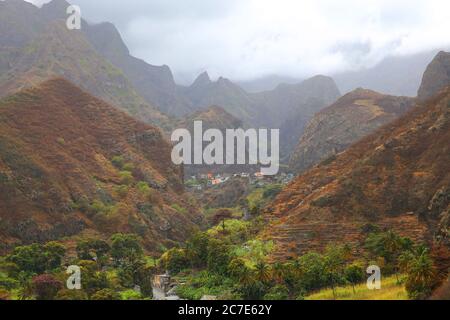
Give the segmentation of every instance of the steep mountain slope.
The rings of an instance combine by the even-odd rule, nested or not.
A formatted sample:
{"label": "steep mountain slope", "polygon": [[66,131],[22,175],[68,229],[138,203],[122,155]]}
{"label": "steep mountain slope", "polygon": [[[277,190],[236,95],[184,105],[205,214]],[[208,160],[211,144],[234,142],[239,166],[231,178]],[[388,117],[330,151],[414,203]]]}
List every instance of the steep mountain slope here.
{"label": "steep mountain slope", "polygon": [[103,23],[96,25],[91,25],[84,29],[86,35],[94,47],[109,61],[114,65],[121,69],[126,76],[131,82],[141,96],[145,98],[147,102],[157,107],[164,113],[176,116],[181,116],[192,111],[191,101],[186,98],[183,93],[183,89],[175,83],[172,72],[168,66],[153,66],[140,59],[131,56],[128,50],[115,26],[110,23]]}
{"label": "steep mountain slope", "polygon": [[203,109],[197,111],[187,116],[183,119],[180,119],[177,123],[177,128],[186,128],[192,131],[193,127],[193,123],[196,121],[202,121],[204,130],[215,128],[220,130],[224,130],[229,129],[238,128],[242,127],[242,121],[233,116],[221,107],[217,106],[210,106],[210,107]]}
{"label": "steep mountain slope", "polygon": [[21,48],[30,42],[33,37],[37,35],[44,26],[45,22],[37,13],[37,8],[33,5],[31,3],[19,0],[7,0],[5,1],[0,1],[0,48],[12,47]]}
{"label": "steep mountain slope", "polygon": [[[219,129],[225,138],[225,131],[228,129],[235,129],[243,127],[243,122],[230,114],[222,108],[217,106],[212,106],[201,110],[200,110],[178,121],[176,128],[188,129],[190,131],[192,138],[194,135],[194,121],[202,121],[203,132],[209,129]],[[248,165],[223,165],[184,165],[185,175],[188,177],[200,173],[239,173],[253,169],[256,171],[258,168]],[[204,148],[210,143],[204,142],[203,146]]]}
{"label": "steep mountain slope", "polygon": [[290,159],[290,166],[293,170],[301,172],[326,159],[344,150],[352,144],[371,133],[383,125],[392,121],[403,114],[413,106],[414,102],[414,98],[388,96],[370,90],[358,89],[341,98],[331,106],[316,114],[309,123]]}
{"label": "steep mountain slope", "polygon": [[158,245],[184,240],[196,227],[194,220],[198,222],[202,219],[184,198],[180,168],[173,166],[170,157],[171,147],[156,129],[137,121],[104,102],[89,95],[63,79],[55,79],[5,98],[0,103],[0,236],[3,250],[14,244],[65,238],[83,234],[105,236],[115,232],[134,232],[142,236],[148,250],[156,251]]}
{"label": "steep mountain slope", "polygon": [[280,150],[282,158],[287,158],[294,148],[303,132],[306,125],[313,115],[334,102],[340,97],[340,93],[333,79],[323,76],[317,76],[296,84],[286,84],[278,86],[275,90],[258,94],[254,94],[255,103],[257,112],[257,125],[260,126],[280,129]]}
{"label": "steep mountain slope", "polygon": [[[135,90],[133,86],[120,69],[111,64],[98,53],[85,36],[82,31],[74,30],[67,30],[65,22],[65,13],[68,3],[62,0],[55,0],[39,9],[30,4],[25,5],[26,10],[22,13],[23,1],[8,0],[0,3],[2,7],[2,15],[6,15],[8,19],[1,22],[5,26],[0,31],[0,43],[5,44],[0,47],[0,96],[4,96],[23,88],[55,76],[61,76],[84,88],[92,94],[113,104],[137,118],[148,123],[156,124],[161,127],[168,127],[170,122],[169,118],[147,103]],[[84,22],[82,30],[88,29],[88,25]]]}
{"label": "steep mountain slope", "polygon": [[433,60],[428,66],[423,76],[423,80],[418,92],[418,96],[420,100],[425,100],[432,97],[437,93],[443,88],[450,85],[450,53],[445,52],[441,51],[437,55]]}
{"label": "steep mountain slope", "polygon": [[217,105],[223,107],[226,111],[242,121],[244,126],[258,128],[262,127],[280,129],[280,148],[282,156],[288,155],[297,142],[306,124],[314,114],[334,102],[340,95],[336,85],[330,77],[317,76],[297,84],[283,84],[272,90],[259,93],[247,93],[238,86],[230,81],[222,78],[215,82],[211,81],[207,73],[202,73],[186,91],[194,106],[202,106]]}
{"label": "steep mountain slope", "polygon": [[266,213],[271,222],[264,233],[265,237],[275,240],[278,246],[278,258],[283,258],[310,250],[319,250],[331,243],[341,243],[358,244],[363,238],[363,231],[366,224],[371,223],[394,230],[413,239],[420,240],[426,239],[438,232],[437,225],[441,219],[440,229],[449,230],[443,219],[450,205],[450,87],[443,92],[424,106],[415,108],[404,116],[357,143],[338,156],[331,163],[323,164],[303,174],[287,187],[267,209]]}
{"label": "steep mountain slope", "polygon": [[203,73],[198,77],[190,87],[185,90],[186,95],[192,103],[196,110],[206,108],[212,105],[216,105],[221,107],[238,119],[242,120],[245,124],[250,125],[255,123],[255,117],[257,112],[254,108],[253,101],[249,94],[228,79],[220,78],[216,82],[211,81],[207,73]]}

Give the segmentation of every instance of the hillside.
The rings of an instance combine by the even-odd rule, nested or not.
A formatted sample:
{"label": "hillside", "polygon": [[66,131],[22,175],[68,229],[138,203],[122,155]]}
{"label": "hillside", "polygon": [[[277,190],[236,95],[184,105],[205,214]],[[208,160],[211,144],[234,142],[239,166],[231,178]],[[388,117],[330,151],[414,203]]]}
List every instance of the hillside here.
{"label": "hillside", "polygon": [[157,66],[151,65],[140,59],[133,57],[129,52],[118,31],[114,25],[110,23],[100,23],[102,24],[90,25],[83,29],[86,36],[100,54],[114,65],[121,69],[124,74],[130,81],[136,90],[148,103],[157,107],[161,111],[167,114],[175,116],[181,116],[192,111],[192,104],[187,97],[184,97],[183,88],[176,84],[172,72],[168,66]]}
{"label": "hillside", "polygon": [[260,126],[267,126],[280,129],[280,149],[282,160],[287,162],[289,156],[301,137],[307,124],[315,114],[336,101],[341,95],[333,79],[325,76],[316,76],[296,84],[287,84],[281,85],[272,91],[258,94],[255,94],[258,113]]}
{"label": "hillside", "polygon": [[186,93],[195,107],[207,107],[211,105],[221,106],[229,113],[242,121],[245,127],[280,129],[280,151],[283,159],[287,157],[299,139],[305,126],[315,113],[336,101],[341,96],[337,87],[332,78],[321,76],[317,76],[296,84],[283,84],[273,90],[257,93],[247,93],[237,85],[226,79],[222,78],[214,82],[209,77],[207,73],[202,73],[190,87],[186,89]]}
{"label": "hillside", "polygon": [[[221,107],[215,106],[212,106],[199,110],[181,119],[176,122],[176,128],[189,129],[192,138],[194,135],[194,121],[202,121],[203,132],[209,129],[217,129],[221,131],[225,137],[225,131],[228,129],[234,129],[243,128],[243,124],[241,120],[238,119],[226,111]],[[201,173],[205,174],[210,173],[215,173],[219,174],[226,173],[237,173],[246,172],[250,170],[258,171],[259,167],[247,165],[229,165],[226,164],[222,165],[184,165],[185,176],[188,177]],[[203,146],[204,148],[210,143],[204,142]]]}
{"label": "hillside", "polygon": [[405,97],[397,97],[384,95],[370,90],[358,89],[340,98],[336,103],[316,114],[309,123],[297,146],[292,153],[290,160],[290,165],[291,169],[301,172],[317,164],[321,161],[333,156],[345,149],[355,142],[368,135],[380,127],[392,121],[403,114],[412,107],[414,103],[414,99]]}
{"label": "hillside", "polygon": [[0,228],[2,251],[16,244],[59,239],[81,235],[93,235],[107,236],[115,232],[133,232],[142,236],[147,249],[156,252],[160,244],[169,245],[174,241],[183,241],[201,220],[201,216],[188,203],[184,196],[180,168],[171,165],[170,154],[171,147],[163,138],[159,130],[139,122],[81,90],[63,79],[54,79],[1,100],[0,105]]}
{"label": "hillside", "polygon": [[93,95],[102,99],[122,109],[139,120],[166,128],[170,126],[170,119],[142,98],[120,68],[114,65],[103,57],[92,44],[84,32],[89,33],[90,26],[84,21],[81,31],[75,30],[68,30],[65,25],[67,2],[62,0],[53,1],[41,8],[36,7],[22,1],[9,0],[0,4],[2,15],[7,16],[0,18],[3,28],[0,29],[0,59],[0,96],[4,96],[53,77],[63,77],[83,88]]}
{"label": "hillside", "polygon": [[441,238],[447,237],[450,175],[450,154],[449,150],[450,132],[450,88],[446,90],[423,106],[418,106],[401,118],[385,126],[371,135],[361,140],[333,159],[304,173],[288,186],[266,210],[267,217],[271,222],[262,235],[277,242],[276,257],[283,258],[310,250],[320,250],[331,243],[344,243],[358,245],[363,237],[364,226],[370,223],[394,230],[415,240],[426,240],[439,233]]}
{"label": "hillside", "polygon": [[193,123],[196,121],[202,121],[204,130],[215,128],[221,130],[231,129],[236,128],[240,128],[243,126],[242,121],[233,116],[221,107],[217,106],[212,106],[199,110],[187,116],[182,119],[178,120],[177,124],[177,128],[187,128],[191,130],[193,129]]}
{"label": "hillside", "polygon": [[425,100],[430,98],[440,91],[442,89],[450,84],[450,53],[440,51],[433,60],[428,66],[423,76],[422,82],[418,92],[418,96],[420,100]]}
{"label": "hillside", "polygon": [[198,77],[190,87],[186,88],[185,92],[195,109],[203,109],[212,105],[216,105],[222,107],[228,112],[248,125],[255,123],[256,110],[254,110],[253,102],[249,94],[228,79],[220,78],[216,81],[211,81],[207,73],[203,73]]}

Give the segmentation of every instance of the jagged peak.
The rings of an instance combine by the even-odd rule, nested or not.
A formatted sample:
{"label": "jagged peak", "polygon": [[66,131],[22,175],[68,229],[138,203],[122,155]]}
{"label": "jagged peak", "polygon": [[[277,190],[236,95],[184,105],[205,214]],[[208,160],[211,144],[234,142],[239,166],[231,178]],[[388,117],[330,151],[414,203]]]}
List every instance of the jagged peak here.
{"label": "jagged peak", "polygon": [[193,83],[192,86],[193,87],[203,86],[211,84],[212,82],[207,71],[205,71],[199,75]]}

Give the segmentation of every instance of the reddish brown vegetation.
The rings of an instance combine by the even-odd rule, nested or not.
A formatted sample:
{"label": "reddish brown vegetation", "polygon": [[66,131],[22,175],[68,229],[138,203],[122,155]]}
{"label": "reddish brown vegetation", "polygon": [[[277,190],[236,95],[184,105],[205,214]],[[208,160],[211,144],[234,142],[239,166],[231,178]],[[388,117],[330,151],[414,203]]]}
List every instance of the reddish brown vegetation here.
{"label": "reddish brown vegetation", "polygon": [[[82,91],[65,80],[55,79],[46,82],[37,87],[25,90],[0,101],[0,235],[2,244],[10,245],[20,242],[43,241],[76,235],[82,232],[96,233],[100,235],[108,235],[113,232],[134,232],[142,236],[148,249],[153,250],[157,243],[169,243],[173,240],[183,240],[201,219],[182,194],[183,190],[180,168],[173,165],[170,158],[171,145],[164,140],[159,130],[137,121],[118,110]],[[122,157],[127,166],[121,169],[114,166],[111,160],[116,156]],[[182,213],[171,208],[172,203],[188,209]]]}
{"label": "reddish brown vegetation", "polygon": [[[316,167],[302,175],[286,188],[267,210],[267,215],[272,221],[265,233],[266,238],[273,238],[279,245],[278,256],[284,257],[311,249],[323,249],[328,243],[358,243],[363,237],[363,226],[372,223],[395,231],[416,240],[428,240],[434,236],[439,222],[449,220],[442,218],[449,206],[450,166],[450,87],[435,98],[416,108],[404,116],[350,147],[347,151],[340,154],[332,161]],[[441,229],[449,228],[441,225]]]}

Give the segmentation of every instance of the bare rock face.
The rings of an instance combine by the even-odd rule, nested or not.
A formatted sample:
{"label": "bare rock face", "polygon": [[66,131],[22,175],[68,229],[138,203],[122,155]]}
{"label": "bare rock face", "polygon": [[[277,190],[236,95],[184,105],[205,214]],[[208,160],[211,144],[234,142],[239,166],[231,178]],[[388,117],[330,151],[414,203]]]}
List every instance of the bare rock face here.
{"label": "bare rock face", "polygon": [[428,66],[424,74],[421,86],[418,93],[418,98],[423,101],[430,98],[436,94],[446,86],[450,85],[450,53],[445,52],[441,51]]}
{"label": "bare rock face", "polygon": [[358,89],[341,98],[336,103],[315,115],[308,125],[305,131],[293,153],[290,160],[290,165],[293,170],[301,172],[323,161],[330,160],[338,153],[348,148],[351,144],[368,135],[381,126],[394,120],[408,110],[414,103],[414,99],[405,97],[388,96],[370,90]]}

